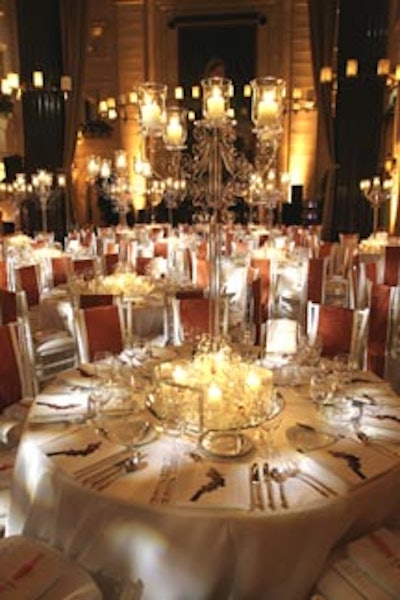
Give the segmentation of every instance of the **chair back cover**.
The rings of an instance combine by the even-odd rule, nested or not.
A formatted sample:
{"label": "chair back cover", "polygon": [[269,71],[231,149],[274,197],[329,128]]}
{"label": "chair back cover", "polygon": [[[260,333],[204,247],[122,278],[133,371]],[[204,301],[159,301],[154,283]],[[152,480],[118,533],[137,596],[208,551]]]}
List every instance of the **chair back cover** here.
{"label": "chair back cover", "polygon": [[93,361],[95,353],[99,351],[108,351],[114,354],[118,354],[123,350],[124,344],[123,321],[120,305],[109,305],[83,309],[79,309],[77,327],[78,346],[81,360],[88,361]]}
{"label": "chair back cover", "polygon": [[16,268],[16,275],[17,289],[25,291],[28,305],[29,308],[39,305],[41,291],[40,280],[40,269],[39,265],[27,265]]}
{"label": "chair back cover", "polygon": [[67,256],[61,256],[57,257],[51,257],[52,276],[53,282],[54,287],[64,284],[68,283],[69,278],[72,271],[72,262],[71,257]]}

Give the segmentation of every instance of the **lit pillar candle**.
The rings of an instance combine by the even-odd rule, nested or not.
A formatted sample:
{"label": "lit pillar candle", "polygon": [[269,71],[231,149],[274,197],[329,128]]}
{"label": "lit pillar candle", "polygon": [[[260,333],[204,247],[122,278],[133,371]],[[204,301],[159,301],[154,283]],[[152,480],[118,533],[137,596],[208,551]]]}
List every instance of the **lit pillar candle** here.
{"label": "lit pillar candle", "polygon": [[207,114],[208,118],[213,119],[221,119],[225,114],[225,104],[223,96],[221,91],[218,87],[214,87],[211,95],[207,100]]}
{"label": "lit pillar candle", "polygon": [[44,80],[43,73],[42,71],[34,71],[32,77],[33,86],[36,88],[43,88],[44,84]]}
{"label": "lit pillar candle", "polygon": [[215,405],[221,402],[222,398],[222,392],[221,390],[216,383],[212,382],[209,386],[207,392],[207,399],[210,404],[211,405]]}
{"label": "lit pillar candle", "polygon": [[142,105],[141,110],[142,122],[144,126],[149,128],[158,127],[161,122],[161,110],[158,104],[151,101],[149,101]]}
{"label": "lit pillar candle", "polygon": [[274,94],[270,92],[264,92],[262,99],[258,102],[257,117],[259,126],[267,126],[273,124],[278,116],[278,104],[274,97]]}
{"label": "lit pillar candle", "polygon": [[250,391],[255,392],[259,392],[261,385],[261,381],[257,374],[254,371],[250,370],[247,376],[245,381],[246,385]]}
{"label": "lit pillar candle", "polygon": [[178,365],[174,368],[172,376],[175,382],[179,384],[183,385],[188,382],[187,381],[187,373],[185,369],[180,365]]}
{"label": "lit pillar candle", "polygon": [[179,118],[175,116],[172,116],[169,121],[166,128],[166,139],[167,143],[173,146],[178,146],[182,144],[183,128],[179,121]]}

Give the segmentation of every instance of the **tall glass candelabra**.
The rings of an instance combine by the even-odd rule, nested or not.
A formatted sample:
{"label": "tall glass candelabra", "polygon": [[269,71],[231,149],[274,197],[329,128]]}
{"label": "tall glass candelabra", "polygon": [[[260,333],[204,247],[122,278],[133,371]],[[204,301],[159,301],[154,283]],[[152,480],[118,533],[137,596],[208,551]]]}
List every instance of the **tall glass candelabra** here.
{"label": "tall glass candelabra", "polygon": [[376,176],[371,179],[365,179],[360,181],[360,190],[371,205],[373,209],[373,233],[377,233],[379,226],[379,210],[381,206],[390,200],[392,194],[393,182],[391,178],[382,179],[378,176]]}

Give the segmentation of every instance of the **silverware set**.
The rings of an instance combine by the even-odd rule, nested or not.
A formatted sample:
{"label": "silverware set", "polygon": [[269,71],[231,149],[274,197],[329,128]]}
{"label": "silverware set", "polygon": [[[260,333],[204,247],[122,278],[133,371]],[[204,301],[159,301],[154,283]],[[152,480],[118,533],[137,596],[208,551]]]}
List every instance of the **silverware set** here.
{"label": "silverware set", "polygon": [[285,510],[290,508],[290,505],[286,488],[286,483],[289,478],[296,478],[326,498],[339,495],[335,490],[309,473],[301,471],[296,463],[290,463],[286,464],[282,467],[271,466],[267,461],[261,463],[255,462],[250,465],[249,470],[250,492],[250,510],[269,510],[274,511],[280,508]]}
{"label": "silverware set", "polygon": [[178,458],[175,456],[170,456],[165,459],[161,468],[159,477],[150,499],[150,504],[167,504],[170,502],[171,496],[178,472]]}
{"label": "silverware set", "polygon": [[97,491],[101,491],[110,485],[115,481],[123,474],[137,470],[142,462],[143,458],[142,454],[138,452],[133,455],[130,451],[124,450],[98,461],[94,464],[83,467],[74,473],[75,479],[81,484],[91,488]]}

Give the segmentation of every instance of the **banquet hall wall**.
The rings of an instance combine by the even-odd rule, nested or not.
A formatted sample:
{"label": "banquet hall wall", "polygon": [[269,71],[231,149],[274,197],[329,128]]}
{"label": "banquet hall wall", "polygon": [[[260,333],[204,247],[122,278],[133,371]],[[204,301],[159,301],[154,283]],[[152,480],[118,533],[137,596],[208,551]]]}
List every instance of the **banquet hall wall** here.
{"label": "banquet hall wall", "polygon": [[[226,17],[228,25],[232,17],[236,23],[246,22],[249,17],[255,19],[256,56],[255,75],[268,74],[283,77],[288,84],[288,96],[294,88],[312,89],[313,83],[310,35],[309,4],[308,0],[226,0],[217,3],[194,0],[181,1],[177,0],[87,0],[88,13],[88,37],[85,57],[85,70],[81,101],[82,123],[95,120],[97,103],[100,98],[124,94],[142,80],[164,81],[171,89],[179,83],[179,35],[180,23],[196,22],[200,17],[207,19],[207,23],[222,26]],[[280,165],[282,169],[291,171],[293,187],[301,190],[304,202],[320,199],[320,183],[323,179],[326,162],[321,155],[324,151],[320,141],[320,131],[318,109],[308,112],[286,112],[280,152]],[[72,167],[73,195],[72,220],[81,225],[88,222],[99,225],[100,215],[95,198],[90,194],[86,170],[87,158],[91,153],[111,158],[115,149],[124,148],[132,160],[140,144],[140,134],[137,119],[129,118],[113,122],[111,136],[91,135],[79,135]],[[18,44],[16,24],[16,0],[3,0],[3,17],[0,16],[0,41],[3,45],[2,63],[3,73],[19,69]],[[0,156],[24,156],[21,102],[16,102],[13,113],[6,121],[0,120]],[[396,101],[392,112],[387,116],[382,133],[382,151],[397,156],[399,134],[397,128],[399,105]],[[396,33],[400,19],[398,0],[389,2],[388,52],[393,65],[399,62],[399,50]],[[398,178],[395,172],[395,190],[398,190]],[[3,211],[7,217],[8,206],[2,206]]]}

